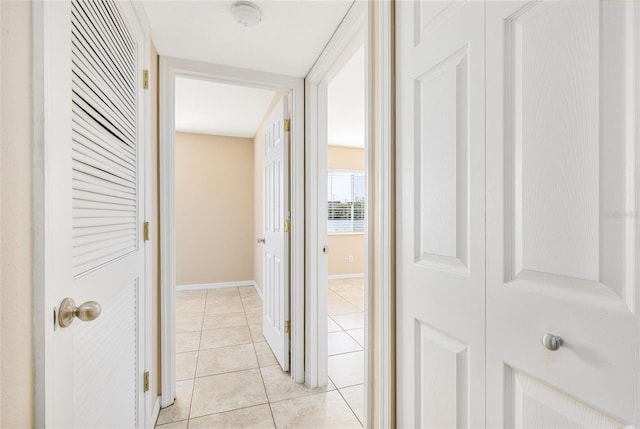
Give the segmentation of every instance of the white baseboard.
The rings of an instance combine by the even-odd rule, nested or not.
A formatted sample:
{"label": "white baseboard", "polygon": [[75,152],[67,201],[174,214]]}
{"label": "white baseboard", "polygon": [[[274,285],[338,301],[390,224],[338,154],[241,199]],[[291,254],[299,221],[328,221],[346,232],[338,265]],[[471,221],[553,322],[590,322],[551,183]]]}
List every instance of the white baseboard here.
{"label": "white baseboard", "polygon": [[252,280],[248,280],[244,281],[226,282],[212,283],[198,284],[176,285],[176,291],[199,290],[214,289],[231,287],[244,286],[254,286],[255,282]]}
{"label": "white baseboard", "polygon": [[263,298],[262,290],[258,287],[256,282],[254,280],[253,284],[254,288],[256,291],[261,300],[265,300]]}
{"label": "white baseboard", "polygon": [[354,273],[352,274],[345,274],[329,275],[328,278],[330,280],[345,279],[362,278],[364,277],[364,273]]}
{"label": "white baseboard", "polygon": [[150,427],[154,428],[156,425],[160,410],[161,406],[161,396],[157,396],[154,405],[151,417],[152,426]]}

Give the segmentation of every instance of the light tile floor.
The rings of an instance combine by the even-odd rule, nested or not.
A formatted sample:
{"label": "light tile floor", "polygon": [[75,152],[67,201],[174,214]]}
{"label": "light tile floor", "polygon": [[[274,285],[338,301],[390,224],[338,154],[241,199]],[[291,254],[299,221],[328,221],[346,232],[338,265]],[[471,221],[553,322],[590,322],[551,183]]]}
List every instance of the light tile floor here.
{"label": "light tile floor", "polygon": [[364,291],[362,279],[330,281],[328,294],[329,306],[329,385],[312,390],[292,382],[288,373],[282,371],[262,334],[262,302],[252,286],[196,291],[181,291],[176,294],[176,361],[177,397],[174,405],[161,410],[157,423],[158,429],[230,428],[361,428],[363,419],[363,373]]}

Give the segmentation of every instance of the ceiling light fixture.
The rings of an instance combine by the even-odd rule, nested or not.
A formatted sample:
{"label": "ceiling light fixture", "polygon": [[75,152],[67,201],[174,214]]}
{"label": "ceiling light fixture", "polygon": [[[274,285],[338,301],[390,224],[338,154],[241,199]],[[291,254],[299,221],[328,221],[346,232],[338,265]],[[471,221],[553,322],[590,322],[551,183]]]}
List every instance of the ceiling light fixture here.
{"label": "ceiling light fixture", "polygon": [[250,26],[254,26],[258,25],[261,21],[261,12],[259,8],[253,3],[248,1],[238,1],[233,4],[232,8],[232,12],[235,20],[241,25],[246,27]]}

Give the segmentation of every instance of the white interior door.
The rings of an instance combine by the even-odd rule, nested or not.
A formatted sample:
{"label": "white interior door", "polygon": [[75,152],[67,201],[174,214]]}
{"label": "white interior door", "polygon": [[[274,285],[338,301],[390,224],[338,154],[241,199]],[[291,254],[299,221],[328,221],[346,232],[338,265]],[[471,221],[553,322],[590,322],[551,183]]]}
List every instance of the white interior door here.
{"label": "white interior door", "polygon": [[263,334],[283,370],[289,370],[289,330],[284,327],[289,324],[289,232],[285,225],[289,220],[289,132],[284,121],[289,119],[287,96],[283,96],[274,108],[263,127],[263,223],[264,227],[263,264]]}
{"label": "white interior door", "polygon": [[[45,133],[45,240],[46,324],[45,405],[47,426],[65,428],[111,427],[116,428],[136,427],[144,424],[141,406],[143,397],[141,351],[144,325],[141,321],[144,279],[144,244],[142,240],[143,186],[143,166],[141,82],[142,35],[130,3],[106,1],[73,1],[69,2],[45,2],[43,6],[45,52],[44,103]],[[80,310],[69,326],[63,328],[64,312],[61,303],[66,298],[72,298]],[[98,307],[90,301],[98,302],[102,313],[91,322],[77,319],[95,317]],[[56,308],[56,322],[51,308]]]}
{"label": "white interior door", "polygon": [[440,2],[418,1],[396,1],[397,61],[397,145],[399,153],[398,238],[397,342],[398,348],[397,383],[398,428],[426,428],[479,427],[484,425],[485,319],[484,166],[484,5],[479,2],[451,1]]}
{"label": "white interior door", "polygon": [[[640,31],[640,2],[561,1],[557,2],[487,2],[487,423],[488,427],[595,428],[640,426],[639,269],[639,182]],[[546,333],[562,337],[564,344],[556,351],[548,350],[540,340]]]}

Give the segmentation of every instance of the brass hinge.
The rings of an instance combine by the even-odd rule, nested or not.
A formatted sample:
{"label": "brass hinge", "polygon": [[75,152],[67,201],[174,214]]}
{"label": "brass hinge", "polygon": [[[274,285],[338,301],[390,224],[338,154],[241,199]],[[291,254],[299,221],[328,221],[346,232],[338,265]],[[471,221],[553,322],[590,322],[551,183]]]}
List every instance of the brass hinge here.
{"label": "brass hinge", "polygon": [[291,120],[289,119],[284,119],[284,131],[290,131],[291,127]]}
{"label": "brass hinge", "polygon": [[144,390],[142,391],[146,392],[149,391],[150,387],[149,386],[149,372],[147,371],[144,372],[143,380]]}
{"label": "brass hinge", "polygon": [[149,231],[149,222],[147,221],[144,222],[143,231],[143,235],[144,241],[148,241],[149,239],[150,234]]}
{"label": "brass hinge", "polygon": [[291,221],[288,219],[286,219],[284,225],[284,231],[286,232],[290,232],[291,226]]}
{"label": "brass hinge", "polygon": [[290,322],[288,319],[286,322],[285,320],[284,327],[284,331],[285,333],[289,333],[290,331]]}
{"label": "brass hinge", "polygon": [[148,69],[144,69],[142,79],[143,77],[143,88],[145,89],[149,89],[149,71]]}

